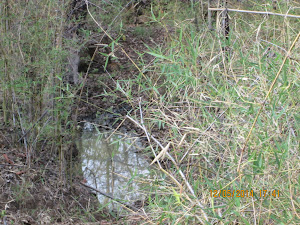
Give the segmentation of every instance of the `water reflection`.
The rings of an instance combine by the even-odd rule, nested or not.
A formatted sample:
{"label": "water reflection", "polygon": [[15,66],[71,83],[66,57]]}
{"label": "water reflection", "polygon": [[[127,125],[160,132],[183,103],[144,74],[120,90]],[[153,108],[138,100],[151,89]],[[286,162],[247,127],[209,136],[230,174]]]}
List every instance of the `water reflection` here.
{"label": "water reflection", "polygon": [[[106,133],[99,134],[97,131],[91,132],[85,131],[82,136],[81,140],[82,152],[82,169],[89,185],[116,198],[116,199],[125,200],[127,204],[132,204],[134,201],[143,199],[145,195],[142,192],[142,187],[140,182],[135,182],[133,178],[149,177],[149,164],[144,157],[136,153],[135,152],[143,146],[135,139],[134,139],[121,135]],[[98,194],[99,203],[105,204],[112,201],[102,195]],[[118,204],[108,204],[109,209],[117,209]]]}

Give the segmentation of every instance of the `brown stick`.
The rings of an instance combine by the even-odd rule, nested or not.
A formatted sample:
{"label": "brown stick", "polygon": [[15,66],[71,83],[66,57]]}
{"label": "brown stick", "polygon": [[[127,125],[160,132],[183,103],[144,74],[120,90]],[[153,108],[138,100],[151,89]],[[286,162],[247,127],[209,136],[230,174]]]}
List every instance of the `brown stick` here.
{"label": "brown stick", "polygon": [[121,201],[117,199],[116,199],[112,196],[97,189],[85,184],[81,182],[80,183],[80,184],[90,189],[91,189],[104,196],[111,199],[116,202],[121,204],[122,205],[127,207],[125,208],[128,208],[132,210],[137,212],[138,210],[139,212],[139,209],[133,206],[127,205],[129,204],[124,203]]}
{"label": "brown stick", "polygon": [[259,14],[272,15],[288,17],[296,18],[300,18],[300,15],[296,15],[286,14],[277,13],[261,11],[257,11],[243,10],[224,8],[208,8],[209,11],[223,11],[225,10],[233,12],[239,12],[246,13]]}
{"label": "brown stick", "polygon": [[208,26],[209,30],[213,30],[212,27],[212,16],[211,11],[213,10],[210,10],[210,4],[211,0],[208,0]]}

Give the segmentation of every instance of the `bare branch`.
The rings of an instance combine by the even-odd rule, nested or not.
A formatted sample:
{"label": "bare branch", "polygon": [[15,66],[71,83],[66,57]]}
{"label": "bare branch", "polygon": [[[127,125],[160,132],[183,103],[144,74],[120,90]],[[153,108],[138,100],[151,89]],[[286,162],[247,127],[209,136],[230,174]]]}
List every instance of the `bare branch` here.
{"label": "bare branch", "polygon": [[247,13],[258,14],[273,15],[286,17],[299,18],[300,18],[300,15],[283,14],[279,13],[270,12],[264,11],[258,11],[242,10],[237,9],[221,8],[208,8],[209,11],[225,11],[225,10],[233,12],[238,12]]}

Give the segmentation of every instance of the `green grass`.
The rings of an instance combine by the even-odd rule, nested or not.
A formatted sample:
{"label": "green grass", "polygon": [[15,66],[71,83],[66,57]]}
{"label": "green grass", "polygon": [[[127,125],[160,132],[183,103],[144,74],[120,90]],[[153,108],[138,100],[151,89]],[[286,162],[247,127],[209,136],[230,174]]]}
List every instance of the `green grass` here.
{"label": "green grass", "polygon": [[[174,159],[176,163],[169,163],[161,178],[154,180],[147,188],[149,205],[145,206],[149,221],[160,224],[196,224],[205,221],[204,213],[208,216],[207,224],[299,224],[299,169],[299,70],[299,40],[284,65],[276,83],[268,96],[268,92],[284,59],[300,28],[300,19],[237,13],[230,12],[230,33],[227,41],[218,31],[218,18],[213,25],[214,31],[208,31],[206,18],[207,2],[199,2],[165,1],[161,0],[152,3],[151,7],[142,10],[151,17],[148,26],[160,26],[165,29],[166,36],[164,46],[148,47],[147,52],[140,53],[140,58],[146,53],[156,58],[149,67],[144,59],[137,63],[141,69],[147,65],[147,74],[138,73],[131,79],[116,80],[115,90],[104,92],[103,97],[111,96],[118,100],[120,92],[124,100],[137,108],[129,115],[137,121],[141,121],[138,101],[137,97],[143,96],[141,104],[145,129],[156,137],[163,146],[171,143],[168,152]],[[39,97],[38,93],[53,94],[57,100],[53,115],[56,119],[51,127],[46,127],[44,131],[52,130],[66,132],[60,125],[69,123],[68,105],[73,101],[73,89],[61,83],[62,69],[60,64],[67,57],[62,45],[56,45],[56,35],[63,29],[55,16],[51,15],[58,7],[45,1],[43,10],[48,11],[37,23],[33,23],[32,18],[40,17],[37,10],[27,14],[17,5],[11,8],[11,20],[17,24],[22,22],[24,28],[20,39],[14,26],[7,32],[4,25],[1,26],[2,52],[10,52],[0,62],[2,75],[1,94],[5,97],[2,105],[5,121],[12,121],[13,113],[17,114],[12,94],[16,94],[20,104],[20,112],[31,112],[34,116],[25,119],[24,124],[27,129],[39,118],[40,112],[30,108],[30,98]],[[128,25],[132,24],[132,13],[124,9],[125,1],[101,1],[103,8],[108,14],[90,6],[96,20],[108,26],[108,32],[119,33],[119,39]],[[299,15],[299,4],[295,1],[278,1],[274,10],[271,0],[255,1],[247,1],[231,6],[247,10],[270,11]],[[211,197],[211,190],[235,190],[254,191],[254,195],[250,197]],[[148,27],[135,27],[134,32],[138,38],[148,37]],[[279,191],[279,197],[260,197],[260,190]],[[266,102],[252,130],[250,130],[265,98]],[[153,140],[150,144],[158,154],[162,150]],[[20,14],[25,16],[21,22],[14,16]],[[193,20],[196,14],[198,19],[198,31]],[[240,163],[240,156],[245,144],[245,149]],[[14,191],[17,194],[23,194],[22,189]],[[104,86],[105,80],[99,79],[99,83]],[[94,22],[88,17],[87,23]],[[189,184],[195,194],[188,189]],[[204,206],[202,212],[199,202]],[[3,71],[8,64],[9,70]],[[32,143],[36,136],[32,135]],[[186,180],[180,174],[180,169]]]}
{"label": "green grass", "polygon": [[[298,119],[299,109],[297,105],[299,90],[299,61],[291,59],[286,62],[272,91],[253,129],[240,165],[240,155],[250,129],[286,54],[282,47],[287,51],[296,37],[300,24],[298,19],[285,19],[281,17],[267,17],[245,14],[231,13],[231,32],[227,41],[215,31],[209,32],[203,20],[197,33],[193,23],[183,19],[185,15],[175,18],[175,32],[170,34],[167,48],[149,48],[148,53],[156,57],[151,69],[151,78],[146,80],[143,76],[137,77],[142,92],[153,98],[149,101],[143,100],[144,121],[148,130],[164,129],[164,136],[159,138],[164,147],[170,140],[172,144],[169,153],[179,162],[188,149],[191,150],[180,166],[188,181],[191,185],[199,201],[205,205],[204,210],[209,218],[209,223],[230,224],[237,222],[244,224],[295,224],[299,222],[299,202],[297,198],[299,194],[299,141],[297,137],[299,130]],[[152,220],[159,223],[175,224],[196,223],[204,219],[194,198],[172,164],[168,170],[184,187],[183,191],[168,175],[164,178],[169,181],[160,183],[161,186],[149,187],[149,193],[155,193],[154,197],[149,197],[149,205],[146,210],[151,212]],[[255,196],[246,198],[230,197],[210,197],[210,190],[253,190]],[[259,197],[260,190],[279,190],[280,197]],[[250,10],[264,11],[265,7],[257,1]],[[222,47],[228,46],[230,52],[228,61],[222,51]],[[288,9],[286,3],[280,2],[279,8],[283,13]],[[297,58],[298,47],[293,48],[292,55]],[[169,15],[173,13],[170,4],[168,10]],[[179,147],[179,143],[186,133],[183,143]],[[186,6],[185,11],[191,13],[190,8]],[[158,21],[163,26],[165,21]],[[242,170],[237,172],[239,165]],[[273,10],[268,5],[267,10]]]}

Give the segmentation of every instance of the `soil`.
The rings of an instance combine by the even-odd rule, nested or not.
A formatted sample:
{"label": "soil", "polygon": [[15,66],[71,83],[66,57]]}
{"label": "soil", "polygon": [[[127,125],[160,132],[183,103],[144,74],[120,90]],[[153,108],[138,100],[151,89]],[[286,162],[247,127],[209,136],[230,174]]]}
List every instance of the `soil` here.
{"label": "soil", "polygon": [[[1,210],[0,221],[4,224],[119,224],[117,218],[112,216],[105,209],[98,211],[99,205],[95,193],[80,183],[85,181],[81,174],[79,157],[73,143],[66,145],[69,153],[71,148],[75,154],[68,158],[65,168],[69,171],[76,171],[62,174],[59,156],[52,151],[52,144],[46,140],[42,140],[37,145],[38,152],[30,163],[26,162],[26,151],[23,144],[17,141],[22,136],[21,132],[1,125],[0,134],[0,203]],[[151,96],[139,96],[138,88],[132,90],[135,101],[129,105],[121,92],[115,91],[117,97],[103,96],[104,91],[116,90],[116,80],[134,79],[139,73],[138,69],[132,65],[131,59],[140,66],[138,62],[143,60],[143,64],[149,66],[154,57],[147,54],[145,44],[151,47],[164,44],[165,30],[161,27],[151,27],[145,24],[146,18],[139,14],[135,24],[128,24],[124,33],[124,38],[119,41],[120,45],[115,48],[114,53],[115,59],[109,61],[105,72],[105,59],[98,54],[92,63],[89,71],[87,71],[87,61],[81,60],[79,67],[79,72],[87,73],[82,92],[78,89],[77,98],[81,100],[75,103],[72,111],[78,107],[78,115],[76,119],[79,125],[83,125],[83,121],[90,120],[104,112],[109,112],[115,115],[114,119],[121,118],[138,105],[138,98],[147,99]],[[92,54],[97,42],[93,37],[93,41],[88,41],[86,45],[82,50],[81,55]],[[136,224],[139,220],[139,216],[130,215],[128,219],[128,224]],[[124,126],[142,133],[138,128],[134,127],[130,121],[125,121]],[[101,44],[111,44],[109,38],[105,37],[101,40]],[[138,29],[146,30],[146,35],[137,32]],[[111,36],[116,39],[117,34],[112,31]],[[107,48],[101,48],[100,52],[108,52]],[[143,59],[137,53],[143,53]],[[113,127],[119,126],[119,120]],[[90,27],[92,32],[96,27]]]}
{"label": "soil", "polygon": [[[124,36],[126,36],[126,40],[120,40],[120,47],[118,47],[114,50],[115,60],[109,60],[105,69],[105,59],[100,56],[94,60],[88,73],[79,105],[79,119],[88,118],[102,111],[105,112],[114,112],[110,109],[114,108],[117,113],[119,110],[122,115],[134,105],[130,105],[123,103],[127,100],[123,93],[117,91],[115,92],[116,96],[102,96],[104,90],[109,91],[115,90],[117,81],[127,80],[131,79],[134,80],[139,74],[138,69],[132,64],[131,60],[138,64],[139,61],[143,60],[146,66],[150,66],[154,57],[146,53],[147,49],[146,45],[150,47],[154,47],[160,43],[164,44],[164,29],[159,27],[146,27],[142,29],[151,29],[151,35],[146,37],[140,37],[135,34],[135,28],[141,26],[133,26],[135,27],[130,27],[124,32]],[[132,94],[134,97],[138,98],[140,94],[138,87],[132,90]],[[101,44],[109,44],[110,40],[106,39]],[[136,52],[143,53],[143,59]],[[140,70],[145,71],[145,68],[139,66]],[[148,76],[148,72],[144,72],[144,76]],[[144,95],[143,98],[147,99],[150,97]],[[107,51],[102,49],[100,52]],[[90,104],[86,104],[87,100]],[[123,108],[126,111],[122,111]]]}
{"label": "soil", "polygon": [[26,160],[25,149],[17,145],[12,144],[13,138],[18,131],[7,129],[9,128],[1,128],[0,133],[0,152],[1,156],[0,161],[0,193],[1,221],[5,224],[81,224],[83,216],[88,221],[97,221],[101,224],[105,224],[106,220],[111,220],[109,214],[105,211],[96,213],[98,204],[97,200],[92,192],[79,183],[84,179],[79,175],[70,178],[62,177],[60,171],[59,161],[51,151],[51,146],[46,144],[36,156],[30,166]]}

